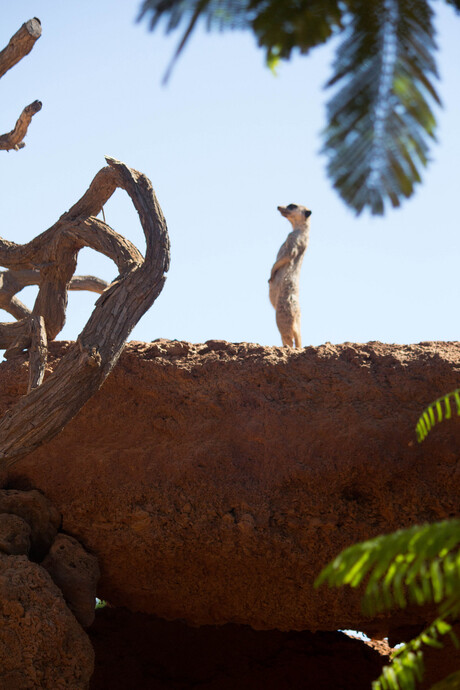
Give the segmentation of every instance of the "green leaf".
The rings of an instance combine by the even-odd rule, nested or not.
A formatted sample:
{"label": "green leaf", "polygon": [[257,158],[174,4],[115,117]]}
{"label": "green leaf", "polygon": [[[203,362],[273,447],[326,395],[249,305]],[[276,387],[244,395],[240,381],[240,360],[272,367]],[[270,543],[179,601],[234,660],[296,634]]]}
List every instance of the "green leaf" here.
{"label": "green leaf", "polygon": [[175,56],[180,53],[199,20],[203,20],[208,29],[252,29],[260,46],[266,50],[268,64],[271,64],[274,54],[282,58],[289,58],[294,48],[304,54],[314,47],[327,41],[335,32],[341,28],[343,8],[339,0],[144,0],[137,20],[149,20],[150,30],[155,29],[161,20],[166,20],[166,30],[169,32],[178,28],[180,24],[186,24],[187,28]]}
{"label": "green leaf", "polygon": [[[429,432],[435,424],[440,422],[444,419],[448,419],[452,418],[451,399],[455,402],[458,416],[460,413],[460,388],[455,390],[439,398],[431,403],[422,413],[416,425],[416,432],[418,441],[421,442],[425,439]],[[435,419],[434,408],[437,414]],[[443,404],[445,411],[443,415]]]}
{"label": "green leaf", "polygon": [[345,584],[355,587],[365,583],[365,589],[362,601],[364,612],[372,615],[379,611],[397,606],[404,607],[408,599],[419,605],[430,603],[442,603],[446,600],[451,611],[454,602],[459,600],[458,593],[460,589],[460,520],[451,520],[427,525],[417,526],[373,539],[350,547],[337,556],[320,574],[315,584],[316,588],[323,583],[327,583],[331,586],[340,586]]}
{"label": "green leaf", "polygon": [[[350,6],[352,11],[334,65],[335,74],[327,85],[341,87],[328,103],[328,119],[323,150],[328,158],[328,173],[343,199],[359,213],[366,207],[374,214],[383,214],[387,202],[395,207],[400,205],[402,197],[410,197],[421,178],[419,168],[427,163],[427,138],[433,138],[436,124],[430,102],[440,102],[429,76],[437,76],[433,54],[435,47],[433,39],[432,13],[428,1],[394,0],[354,0]],[[351,155],[355,158],[354,168],[349,167]],[[359,156],[355,154],[356,145],[360,150]],[[423,424],[419,434],[423,436]]]}

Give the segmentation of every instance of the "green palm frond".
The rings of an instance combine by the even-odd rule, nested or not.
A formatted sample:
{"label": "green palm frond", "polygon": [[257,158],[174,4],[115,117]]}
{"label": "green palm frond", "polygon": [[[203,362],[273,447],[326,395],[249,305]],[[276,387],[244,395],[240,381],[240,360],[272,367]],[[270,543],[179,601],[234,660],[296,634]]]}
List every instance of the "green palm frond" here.
{"label": "green palm frond", "polygon": [[[379,678],[372,683],[372,690],[414,690],[418,682],[422,680],[424,668],[422,646],[428,646],[439,648],[443,646],[439,638],[448,634],[458,647],[458,642],[451,625],[441,618],[437,618],[433,623],[414,639],[405,644],[394,653],[391,665],[385,666]],[[445,686],[446,690],[450,686]]]}
{"label": "green palm frond", "polygon": [[205,21],[208,29],[241,28],[247,28],[251,17],[250,6],[250,0],[144,0],[138,16],[138,21],[148,18],[150,30],[154,30],[163,18],[166,22],[166,29],[168,33],[176,29],[183,23],[187,24],[186,32],[190,34],[197,20],[201,19]]}
{"label": "green palm frond", "polygon": [[280,58],[289,59],[293,50],[297,50],[302,54],[306,54],[313,48],[326,42],[333,34],[342,29],[344,7],[340,0],[254,0],[251,4],[255,11],[255,15],[251,20],[251,26],[257,38],[259,46],[265,48],[268,61],[274,53]]}
{"label": "green palm frond", "polygon": [[460,388],[459,388],[439,398],[433,402],[424,410],[417,423],[416,428],[417,439],[419,443],[423,441],[435,424],[452,417],[452,406],[456,409],[457,415],[460,416]]}
{"label": "green palm frond", "polygon": [[[168,32],[183,26],[184,32],[172,62],[177,58],[199,21],[203,19],[209,29],[251,29],[266,53],[267,64],[272,68],[280,58],[288,59],[294,49],[304,54],[339,33],[343,36],[334,64],[334,75],[326,86],[337,89],[328,104],[328,119],[323,150],[328,159],[327,170],[334,186],[347,204],[359,213],[365,208],[376,214],[382,214],[389,203],[395,207],[412,195],[428,162],[430,141],[435,138],[436,125],[434,107],[440,103],[433,81],[438,76],[434,59],[435,47],[431,0],[291,0],[143,0],[139,18],[149,20],[151,30],[163,19]],[[456,9],[460,9],[460,0],[445,0]]]}
{"label": "green palm frond", "polygon": [[258,40],[258,44],[266,49],[268,62],[273,55],[283,58],[289,58],[293,49],[297,49],[304,54],[314,47],[326,41],[341,25],[343,10],[340,0],[144,0],[138,19],[148,19],[151,31],[155,28],[161,19],[165,18],[167,33],[175,29],[184,21],[187,27],[176,54],[180,52],[199,18],[204,20],[208,29],[252,29]]}
{"label": "green palm frond", "polygon": [[144,0],[138,18],[138,22],[149,16],[150,30],[154,30],[162,18],[166,19],[166,29],[168,33],[178,28],[183,21],[186,23],[186,29],[178,46],[164,77],[164,81],[168,80],[174,64],[185,46],[197,23],[201,19],[205,19],[208,29],[217,28],[221,30],[225,28],[245,28],[249,25],[250,11],[250,0]]}
{"label": "green palm frond", "polygon": [[[334,586],[348,585],[355,588],[365,583],[365,590],[362,602],[364,612],[372,615],[383,610],[395,607],[404,608],[408,602],[422,605],[429,603],[440,604],[445,601],[450,608],[457,599],[460,588],[460,520],[450,520],[427,525],[417,526],[372,539],[352,546],[346,549],[324,568],[315,582],[316,587],[324,583]],[[439,610],[444,614],[444,609]]]}
{"label": "green palm frond", "polygon": [[350,7],[352,14],[334,63],[335,74],[326,86],[341,86],[328,105],[328,125],[325,131],[326,140],[323,150],[329,158],[328,173],[343,199],[359,213],[367,206],[375,214],[382,214],[388,201],[394,206],[400,206],[401,198],[412,196],[415,184],[421,181],[420,171],[428,161],[428,138],[434,138],[435,120],[431,105],[440,101],[429,77],[438,76],[433,56],[435,48],[431,8],[426,0],[375,0],[371,3],[366,0],[351,0]]}

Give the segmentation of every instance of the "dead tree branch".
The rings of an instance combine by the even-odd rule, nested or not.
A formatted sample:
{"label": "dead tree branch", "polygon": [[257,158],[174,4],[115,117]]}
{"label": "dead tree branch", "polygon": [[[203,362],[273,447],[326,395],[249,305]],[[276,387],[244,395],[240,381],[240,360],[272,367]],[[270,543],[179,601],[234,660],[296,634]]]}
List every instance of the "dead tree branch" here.
{"label": "dead tree branch", "polygon": [[[41,25],[39,19],[33,18],[21,26],[21,27],[11,39],[5,49],[0,52],[0,78],[26,55],[31,51],[36,41],[41,36]],[[34,115],[42,109],[42,103],[37,100],[25,107],[18,119],[14,128],[11,132],[0,136],[0,150],[19,150],[25,146],[24,139],[31,121]]]}
{"label": "dead tree branch", "polygon": [[[108,166],[99,171],[81,199],[50,228],[26,244],[21,245],[0,238],[0,265],[9,270],[0,272],[0,306],[19,320],[11,323],[0,323],[0,349],[5,349],[6,359],[29,353],[29,381],[27,394],[0,419],[0,466],[7,467],[58,433],[102,384],[116,362],[133,327],[161,292],[169,265],[169,240],[165,220],[149,180],[142,174],[111,158],[107,158]],[[65,324],[68,289],[89,290],[101,293],[92,315],[76,342],[53,373],[44,381],[49,341],[55,338]],[[138,213],[146,239],[145,260],[135,246],[96,217],[117,187],[124,189],[130,197]],[[0,78],[30,51],[41,34],[39,19],[32,19],[23,25],[0,54]],[[84,247],[89,247],[112,259],[118,268],[118,277],[108,286],[106,282],[92,276],[74,277],[78,253]],[[24,109],[12,131],[0,137],[0,150],[20,149],[32,118],[42,107],[39,100]],[[38,294],[31,312],[15,295],[26,285],[38,285]]]}
{"label": "dead tree branch", "polygon": [[[0,348],[7,349],[6,356],[12,356],[29,349],[30,356],[29,393],[0,419],[0,457],[5,468],[57,434],[99,388],[115,364],[133,327],[161,292],[169,265],[169,241],[166,222],[149,180],[142,174],[111,158],[107,158],[108,166],[99,171],[84,196],[49,229],[24,246],[0,238],[0,264],[22,274],[22,281],[32,278],[29,272],[40,271],[39,290],[32,313],[15,322],[0,324]],[[120,273],[109,287],[103,291],[85,328],[53,373],[41,384],[46,363],[47,341],[55,337],[64,324],[68,290],[76,264],[78,251],[86,245],[112,258]],[[144,259],[134,245],[94,217],[117,188],[125,189],[138,212],[146,240],[146,254]]]}
{"label": "dead tree branch", "polygon": [[41,35],[41,24],[39,18],[33,18],[23,24],[19,30],[13,35],[8,44],[0,53],[0,78],[10,69],[31,51],[36,41]]}
{"label": "dead tree branch", "polygon": [[[27,286],[35,285],[39,285],[41,280],[41,274],[39,270],[9,270],[0,272],[0,308],[8,312],[15,318],[19,320],[30,316],[31,312],[15,295]],[[108,285],[106,281],[94,276],[73,276],[67,288],[73,291],[89,291],[101,294]]]}
{"label": "dead tree branch", "polygon": [[44,377],[47,359],[48,347],[45,324],[43,317],[31,317],[31,329],[32,341],[29,353],[29,378],[28,393],[42,384]]}
{"label": "dead tree branch", "polygon": [[25,143],[23,141],[27,133],[28,128],[33,116],[42,109],[42,103],[36,99],[31,105],[26,106],[19,117],[14,128],[11,132],[0,136],[0,150],[18,150],[25,147]]}

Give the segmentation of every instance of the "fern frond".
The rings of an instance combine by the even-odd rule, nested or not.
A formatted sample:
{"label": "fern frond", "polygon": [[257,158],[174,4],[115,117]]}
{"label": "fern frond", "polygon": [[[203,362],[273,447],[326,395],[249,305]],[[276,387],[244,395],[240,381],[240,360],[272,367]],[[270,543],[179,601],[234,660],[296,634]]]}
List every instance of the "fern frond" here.
{"label": "fern frond", "polygon": [[417,682],[421,680],[423,676],[424,667],[423,662],[423,654],[419,651],[416,653],[408,651],[407,655],[400,659],[395,659],[391,665],[383,667],[382,672],[378,679],[372,682],[372,690],[415,690]]}
{"label": "fern frond", "polygon": [[416,428],[417,439],[420,444],[426,437],[435,424],[452,417],[452,407],[456,411],[458,416],[460,416],[460,388],[459,388],[437,399],[428,406],[422,413],[417,423]]}
{"label": "fern frond", "polygon": [[334,586],[348,585],[354,588],[366,584],[362,602],[363,610],[371,615],[384,610],[396,607],[404,608],[409,602],[421,605],[429,603],[441,604],[446,599],[451,606],[451,599],[457,599],[460,588],[460,520],[451,520],[414,527],[378,537],[352,546],[346,549],[324,568],[315,582],[315,588],[324,583]]}
{"label": "fern frond", "polygon": [[460,11],[460,0],[447,0],[447,3],[453,5],[459,13]]}
{"label": "fern frond", "polygon": [[[423,645],[441,649],[443,645],[439,638],[447,634],[453,635],[452,626],[442,618],[438,618],[419,635],[405,644],[394,653],[391,665],[384,667],[378,679],[372,683],[372,690],[415,690],[417,683],[422,680],[424,668],[423,659]],[[445,685],[445,690],[453,690],[456,686]],[[444,686],[440,685],[438,690]]]}
{"label": "fern frond", "polygon": [[431,8],[426,0],[415,3],[410,0],[356,0],[352,5],[352,14],[334,64],[335,76],[327,83],[328,88],[340,83],[341,87],[328,104],[328,123],[323,151],[329,157],[328,173],[340,195],[359,214],[366,206],[375,214],[383,214],[386,202],[399,207],[402,197],[411,197],[415,185],[421,180],[420,169],[428,163],[428,138],[434,138],[435,122],[431,104],[440,102],[430,77],[437,76],[433,55],[435,48]]}

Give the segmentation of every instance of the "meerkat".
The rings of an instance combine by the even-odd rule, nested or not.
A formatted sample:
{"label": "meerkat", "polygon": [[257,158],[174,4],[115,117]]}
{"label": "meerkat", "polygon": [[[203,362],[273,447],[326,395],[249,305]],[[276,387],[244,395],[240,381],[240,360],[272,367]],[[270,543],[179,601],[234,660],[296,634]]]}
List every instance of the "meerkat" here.
{"label": "meerkat", "polygon": [[269,298],[276,311],[276,322],[281,335],[283,346],[301,348],[299,289],[299,283],[300,271],[304,255],[307,248],[309,237],[311,210],[296,204],[290,204],[285,207],[281,206],[277,207],[282,216],[289,220],[293,228],[280,248],[269,279]]}

